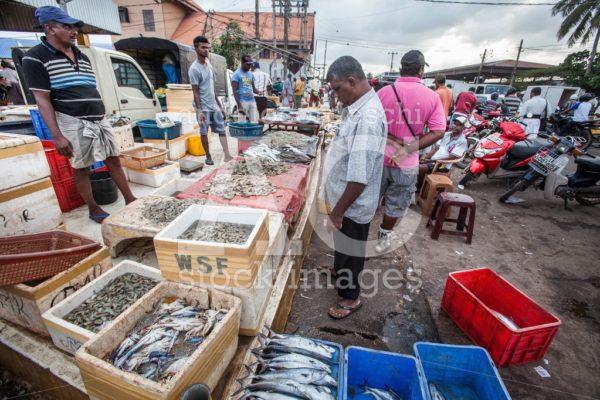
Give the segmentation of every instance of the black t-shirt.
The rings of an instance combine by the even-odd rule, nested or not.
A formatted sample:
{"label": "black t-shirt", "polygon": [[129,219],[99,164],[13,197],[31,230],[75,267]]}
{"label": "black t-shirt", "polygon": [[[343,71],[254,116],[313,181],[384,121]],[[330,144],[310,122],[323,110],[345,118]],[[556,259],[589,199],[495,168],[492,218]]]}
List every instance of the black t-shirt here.
{"label": "black t-shirt", "polygon": [[62,113],[75,117],[92,121],[102,120],[106,111],[96,84],[96,79],[89,59],[74,45],[73,50],[75,57],[75,63],[63,53],[50,45],[43,37],[42,43],[29,50],[23,58],[23,72],[30,90],[46,91],[51,93],[51,100],[55,110]]}

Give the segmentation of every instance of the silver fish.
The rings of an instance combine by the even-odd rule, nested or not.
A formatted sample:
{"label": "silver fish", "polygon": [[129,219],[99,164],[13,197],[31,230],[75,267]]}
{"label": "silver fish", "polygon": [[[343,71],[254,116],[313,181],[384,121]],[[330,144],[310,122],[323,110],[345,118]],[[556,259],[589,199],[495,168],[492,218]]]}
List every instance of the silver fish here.
{"label": "silver fish", "polygon": [[322,386],[314,386],[302,384],[292,381],[281,380],[279,381],[263,381],[250,384],[245,389],[245,394],[250,394],[255,391],[262,391],[273,392],[283,394],[290,396],[295,396],[299,399],[308,400],[336,400],[329,388]]}
{"label": "silver fish", "polygon": [[326,366],[323,368],[316,368],[308,364],[297,362],[289,361],[285,362],[271,361],[269,363],[265,363],[261,364],[263,368],[268,368],[272,370],[277,370],[300,369],[312,369],[324,372],[330,375],[332,372],[330,367]]}
{"label": "silver fish", "polygon": [[[328,364],[311,357],[300,354],[262,354],[259,352],[254,354],[258,357],[260,365],[275,368],[275,365],[282,364],[281,368],[285,368],[285,364],[291,363],[305,367],[316,369],[323,370],[331,374],[331,369]],[[289,368],[298,368],[290,366]]]}
{"label": "silver fish", "polygon": [[278,334],[268,328],[269,335],[259,334],[259,343],[263,339],[267,343],[272,343],[284,346],[291,347],[303,348],[315,353],[316,353],[332,359],[336,349],[308,338],[298,336]]}
{"label": "silver fish", "polygon": [[256,392],[252,392],[248,395],[244,395],[237,400],[297,400],[299,397],[285,395],[285,394],[276,393],[264,391],[260,391]]}
{"label": "silver fish", "polygon": [[298,354],[313,358],[328,364],[332,362],[332,355],[325,353],[324,355],[323,351],[317,352],[311,350],[306,348],[287,346],[282,345],[277,343],[270,343],[264,345],[256,350],[260,351],[264,354],[273,352],[277,353],[290,354]]}
{"label": "silver fish", "polygon": [[394,392],[391,388],[383,389],[379,389],[370,387],[365,384],[365,385],[361,387],[365,394],[371,395],[374,399],[379,400],[402,400],[402,398]]}
{"label": "silver fish", "polygon": [[252,375],[251,377],[259,381],[264,380],[272,380],[276,381],[281,380],[291,380],[303,384],[321,386],[325,386],[337,388],[337,381],[326,372],[318,370],[306,368],[300,368],[298,369],[276,370],[268,370],[263,372],[259,375]]}

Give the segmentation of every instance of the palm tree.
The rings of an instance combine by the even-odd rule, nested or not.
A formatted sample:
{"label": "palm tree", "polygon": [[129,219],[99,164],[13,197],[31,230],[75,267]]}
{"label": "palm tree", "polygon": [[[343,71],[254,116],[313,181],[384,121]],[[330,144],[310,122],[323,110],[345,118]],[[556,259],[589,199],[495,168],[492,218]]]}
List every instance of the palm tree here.
{"label": "palm tree", "polygon": [[584,45],[595,35],[589,60],[585,74],[591,74],[593,65],[595,58],[600,37],[600,0],[560,0],[552,7],[552,15],[561,14],[564,19],[557,33],[558,40],[561,40],[572,31],[568,39],[568,46],[571,47],[579,42]]}

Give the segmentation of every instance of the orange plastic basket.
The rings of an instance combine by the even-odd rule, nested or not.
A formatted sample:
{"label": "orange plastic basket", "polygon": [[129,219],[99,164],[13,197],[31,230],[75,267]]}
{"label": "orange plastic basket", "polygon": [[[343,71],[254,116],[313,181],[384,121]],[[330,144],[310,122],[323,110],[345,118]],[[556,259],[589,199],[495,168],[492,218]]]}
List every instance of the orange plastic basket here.
{"label": "orange plastic basket", "polygon": [[99,243],[86,237],[72,233],[57,230],[33,234],[0,238],[0,286],[11,285],[24,282],[51,277],[73,266],[101,247]]}
{"label": "orange plastic basket", "polygon": [[137,170],[144,170],[164,163],[167,153],[167,149],[161,149],[148,146],[141,147],[132,149],[121,152],[120,157],[122,166]]}

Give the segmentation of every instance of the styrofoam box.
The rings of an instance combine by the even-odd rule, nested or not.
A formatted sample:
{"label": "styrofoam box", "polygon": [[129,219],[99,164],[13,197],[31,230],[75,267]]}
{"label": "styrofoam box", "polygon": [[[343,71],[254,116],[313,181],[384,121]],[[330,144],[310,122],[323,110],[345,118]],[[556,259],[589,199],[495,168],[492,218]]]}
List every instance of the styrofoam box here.
{"label": "styrofoam box", "polygon": [[[133,273],[159,281],[163,280],[159,270],[148,266],[131,261],[125,260],[120,263],[109,271],[94,280],[88,285],[65,299],[44,313],[42,317],[50,335],[55,345],[62,350],[74,354],[81,345],[93,337],[95,333],[62,319],[74,309],[99,292],[109,283],[114,279],[122,275],[129,273]],[[134,304],[142,303],[147,298],[147,294],[137,300]]]}
{"label": "styrofoam box", "polygon": [[129,181],[135,183],[157,188],[174,179],[180,178],[181,174],[178,162],[166,161],[160,168],[154,169],[136,170],[128,168],[126,173]]}
{"label": "styrofoam box", "polygon": [[[183,158],[187,153],[187,141],[194,133],[183,135],[175,139],[168,140],[169,148],[169,153],[168,153],[170,160],[177,160]],[[158,148],[162,149],[166,149],[165,141],[161,139],[144,139],[144,144],[152,146]]]}
{"label": "styrofoam box", "polygon": [[4,133],[0,133],[0,171],[2,171],[2,179],[0,179],[0,192],[15,187],[36,181],[50,176],[50,171],[43,147],[41,143],[37,137],[32,136]]}
{"label": "styrofoam box", "polygon": [[34,233],[51,230],[62,224],[63,220],[62,213],[50,178],[45,178],[40,180],[20,186],[5,190],[0,192],[0,237]]}
{"label": "styrofoam box", "polygon": [[19,284],[0,287],[0,317],[41,335],[50,336],[42,317],[42,314],[71,294],[112,268],[112,264],[107,247],[103,247],[70,268],[50,278],[44,280],[36,285]]}
{"label": "styrofoam box", "polygon": [[264,327],[264,315],[273,286],[274,280],[286,249],[287,237],[287,226],[285,223],[283,215],[278,213],[269,213],[269,247],[262,263],[259,268],[256,278],[252,286],[248,288],[206,284],[207,283],[198,283],[193,280],[187,281],[182,280],[182,283],[186,283],[208,289],[215,288],[225,293],[229,293],[241,299],[242,305],[242,309],[239,334],[245,336],[254,336]]}
{"label": "styrofoam box", "polygon": [[157,196],[168,197],[175,197],[178,192],[183,192],[193,184],[197,180],[186,178],[179,178],[170,181],[162,186],[151,193],[151,195]]}
{"label": "styrofoam box", "polygon": [[113,133],[119,145],[119,151],[123,151],[134,147],[134,140],[132,126],[129,124],[117,127],[113,127]]}
{"label": "styrofoam box", "polygon": [[[222,285],[242,287],[251,287],[257,275],[258,268],[267,250],[269,235],[266,218],[269,213],[265,210],[235,207],[192,205],[175,219],[154,238],[154,242],[158,261],[163,276],[174,281],[178,281],[183,278],[216,285]],[[253,225],[253,230],[244,244],[231,244],[178,239],[195,221],[231,223],[238,224]]]}
{"label": "styrofoam box", "polygon": [[196,113],[190,112],[163,112],[161,113],[157,113],[156,116],[158,118],[164,116],[166,116],[174,122],[181,122],[182,125],[181,130],[181,134],[185,134],[192,133],[196,132],[199,128]]}

